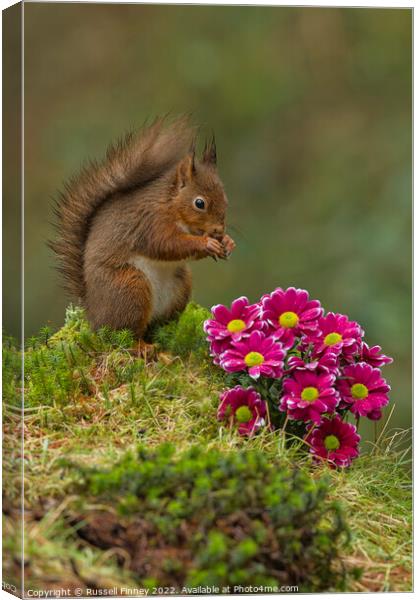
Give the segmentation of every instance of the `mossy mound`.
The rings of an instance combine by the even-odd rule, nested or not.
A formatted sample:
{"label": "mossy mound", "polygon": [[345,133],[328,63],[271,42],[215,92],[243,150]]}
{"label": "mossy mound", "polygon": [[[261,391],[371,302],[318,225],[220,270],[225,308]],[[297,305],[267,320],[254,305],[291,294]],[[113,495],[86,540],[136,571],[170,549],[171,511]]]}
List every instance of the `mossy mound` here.
{"label": "mossy mound", "polygon": [[328,486],[325,477],[315,480],[301,470],[283,463],[272,464],[262,452],[242,451],[231,453],[194,447],[176,457],[173,446],[161,445],[152,452],[143,448],[136,454],[131,453],[109,470],[84,471],[85,483],[80,488],[80,493],[95,505],[109,506],[118,511],[85,510],[73,521],[77,526],[78,534],[90,542],[105,549],[119,546],[131,556],[131,567],[141,587],[176,587],[176,592],[201,586],[225,587],[258,586],[279,590],[280,586],[295,586],[294,591],[315,591],[344,588],[345,569],[337,559],[347,539],[339,505],[326,499]]}

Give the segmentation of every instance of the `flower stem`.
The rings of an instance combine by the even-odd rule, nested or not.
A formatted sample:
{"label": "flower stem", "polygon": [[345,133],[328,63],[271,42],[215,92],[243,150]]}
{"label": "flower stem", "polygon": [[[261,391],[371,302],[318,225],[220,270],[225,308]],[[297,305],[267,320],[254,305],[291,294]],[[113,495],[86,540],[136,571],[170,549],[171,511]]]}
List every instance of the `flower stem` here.
{"label": "flower stem", "polygon": [[268,427],[270,431],[272,426],[271,421],[270,410],[269,405],[269,401],[263,400],[265,401],[268,426]]}
{"label": "flower stem", "polygon": [[308,437],[309,437],[315,426],[314,422],[311,427],[305,436],[304,435],[303,441],[306,441]]}

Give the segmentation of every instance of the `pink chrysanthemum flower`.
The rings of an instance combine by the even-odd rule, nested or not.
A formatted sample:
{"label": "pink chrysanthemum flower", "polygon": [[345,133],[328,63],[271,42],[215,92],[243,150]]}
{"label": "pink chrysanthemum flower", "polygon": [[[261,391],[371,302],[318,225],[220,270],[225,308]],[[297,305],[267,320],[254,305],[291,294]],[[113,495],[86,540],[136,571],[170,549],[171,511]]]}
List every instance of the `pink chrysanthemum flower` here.
{"label": "pink chrysanthemum flower", "polygon": [[286,348],[292,347],[295,337],[308,332],[315,330],[317,325],[317,319],[322,315],[323,311],[319,301],[315,300],[309,300],[309,295],[307,291],[291,287],[285,290],[281,288],[277,288],[272,294],[263,296],[261,300],[263,311],[263,317],[277,333],[280,340]]}
{"label": "pink chrysanthemum flower", "polygon": [[330,373],[337,374],[339,371],[338,355],[332,350],[319,356],[312,360],[305,362],[304,359],[298,356],[291,356],[288,361],[287,366],[287,371],[291,372],[295,370],[326,371]]}
{"label": "pink chrysanthemum flower", "polygon": [[322,414],[334,411],[338,403],[338,399],[336,391],[333,386],[336,377],[331,373],[323,372],[318,373],[308,370],[295,370],[290,378],[284,379],[283,388],[283,395],[280,402],[280,410],[287,411],[288,415],[291,419],[306,421],[311,421],[317,424],[321,422]]}
{"label": "pink chrysanthemum flower", "polygon": [[389,399],[388,394],[390,387],[382,376],[380,370],[366,363],[351,364],[344,368],[342,372],[343,378],[337,381],[337,387],[340,394],[343,405],[348,406],[351,412],[358,416],[365,416],[371,419],[376,420],[381,417],[381,408],[389,403]]}
{"label": "pink chrysanthemum flower", "polygon": [[353,459],[359,455],[359,447],[360,437],[357,433],[355,426],[343,421],[337,416],[330,420],[325,417],[319,426],[312,430],[308,435],[306,439],[307,443],[311,446],[310,451],[315,458],[327,460],[332,467],[345,467],[349,466]]}
{"label": "pink chrysanthemum flower", "polygon": [[217,414],[219,420],[231,420],[238,425],[238,432],[244,436],[252,436],[264,423],[264,418],[266,415],[266,405],[259,394],[251,387],[247,388],[237,386],[222,393],[220,397],[220,403]]}
{"label": "pink chrysanthemum flower", "polygon": [[247,298],[243,296],[233,301],[230,310],[225,306],[220,304],[213,307],[212,312],[213,318],[204,322],[204,330],[208,335],[208,340],[226,340],[239,341],[244,337],[248,336],[252,329],[260,329],[262,325],[259,321],[261,313],[261,308],[259,304],[250,304]]}
{"label": "pink chrysanthemum flower", "polygon": [[233,372],[247,370],[248,374],[256,380],[261,374],[267,377],[280,378],[283,373],[283,361],[285,353],[281,344],[272,336],[266,337],[261,331],[253,331],[248,338],[246,338],[239,342],[232,342],[231,347],[224,352],[220,357],[220,364],[223,369],[229,372]]}
{"label": "pink chrysanthemum flower", "polygon": [[377,345],[370,348],[364,341],[361,346],[360,357],[360,362],[365,362],[369,364],[373,367],[381,367],[385,365],[393,362],[393,358],[389,357],[382,353],[381,347]]}
{"label": "pink chrysanthemum flower", "polygon": [[343,354],[345,357],[354,355],[359,351],[361,343],[361,339],[364,333],[358,323],[349,320],[347,316],[336,313],[329,312],[325,317],[321,317],[318,321],[318,328],[315,332],[307,334],[304,339],[304,345],[312,344],[313,348],[313,354],[317,356],[327,352],[332,351],[336,354]]}
{"label": "pink chrysanthemum flower", "polygon": [[380,409],[374,409],[368,414],[368,418],[371,420],[379,421],[382,417],[382,410]]}
{"label": "pink chrysanthemum flower", "polygon": [[213,358],[213,363],[216,365],[220,365],[220,355],[229,348],[231,344],[231,340],[225,339],[221,340],[213,339],[209,339],[210,350],[210,354]]}

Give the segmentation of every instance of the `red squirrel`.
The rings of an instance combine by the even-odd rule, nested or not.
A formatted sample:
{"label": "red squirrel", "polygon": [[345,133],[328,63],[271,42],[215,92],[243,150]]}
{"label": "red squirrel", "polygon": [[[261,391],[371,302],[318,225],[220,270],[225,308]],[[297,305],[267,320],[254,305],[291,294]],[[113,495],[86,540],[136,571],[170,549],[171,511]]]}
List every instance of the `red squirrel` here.
{"label": "red squirrel", "polygon": [[49,244],[57,255],[67,290],[85,307],[88,319],[94,329],[107,325],[115,329],[129,328],[141,340],[150,324],[160,320],[168,320],[184,309],[191,295],[191,272],[185,261],[208,257],[225,258],[234,250],[235,243],[225,232],[226,195],[217,172],[215,138],[207,142],[201,160],[196,157],[194,149],[195,132],[186,119],[180,118],[170,124],[163,118],[109,147],[103,162],[91,162],[66,184],[56,203],[58,239]]}

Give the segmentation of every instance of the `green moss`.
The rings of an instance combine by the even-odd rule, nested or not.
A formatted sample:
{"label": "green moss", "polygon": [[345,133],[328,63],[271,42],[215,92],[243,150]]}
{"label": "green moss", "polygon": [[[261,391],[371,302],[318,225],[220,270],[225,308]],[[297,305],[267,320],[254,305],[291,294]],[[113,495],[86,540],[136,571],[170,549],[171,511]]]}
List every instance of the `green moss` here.
{"label": "green moss", "polygon": [[161,349],[184,358],[192,354],[197,360],[207,360],[208,356],[208,346],[203,328],[204,321],[210,317],[209,311],[202,307],[194,303],[190,303],[177,319],[155,329],[152,336],[153,340]]}
{"label": "green moss", "polygon": [[[126,383],[135,382],[144,370],[144,363],[133,351],[135,341],[132,333],[128,330],[115,331],[105,327],[96,332],[92,332],[82,308],[70,306],[67,310],[64,326],[55,333],[44,327],[38,335],[28,339],[25,345],[25,401],[28,408],[40,405],[61,405],[70,402],[81,395],[90,396],[97,391],[95,372],[101,369],[106,360],[106,380],[103,385],[105,395],[112,389]],[[155,328],[153,332],[153,339],[159,349],[186,358],[190,357],[196,361],[207,361],[207,346],[202,326],[209,313],[204,309],[191,303],[177,320]],[[17,387],[16,382],[20,375],[20,354],[10,339],[6,337],[4,347],[3,362],[6,397],[16,404],[20,403],[20,398],[15,391]],[[132,401],[135,401],[135,390],[133,390]]]}
{"label": "green moss", "polygon": [[22,401],[20,390],[21,388],[22,362],[22,354],[16,341],[11,337],[4,334],[3,336],[2,359],[2,380],[3,402],[13,406],[20,406]]}
{"label": "green moss", "polygon": [[[25,402],[28,407],[43,405],[63,405],[81,396],[93,396],[97,391],[97,371],[101,369],[106,360],[106,382],[104,382],[104,392],[123,383],[130,382],[144,369],[144,363],[140,360],[134,360],[129,351],[133,348],[135,342],[132,332],[125,330],[115,331],[105,327],[96,332],[92,332],[82,308],[70,306],[66,312],[65,324],[56,334],[44,327],[38,335],[28,339],[25,345]],[[10,362],[9,356],[5,359]]]}
{"label": "green moss", "polygon": [[[143,447],[136,453],[129,453],[111,469],[81,470],[85,480],[78,491],[89,503],[118,506],[126,531],[135,530],[140,518],[143,530],[152,532],[152,544],[167,554],[176,549],[186,557],[177,576],[180,585],[194,586],[203,585],[298,585],[301,590],[343,589],[346,574],[336,561],[347,541],[347,531],[338,505],[326,499],[328,487],[326,477],[313,481],[306,472],[283,462],[273,464],[262,451],[246,451],[230,452],[194,447],[177,456],[172,445],[164,444],[151,451]],[[148,576],[158,575],[162,584],[171,585],[170,574],[162,575],[160,563],[153,566],[152,559],[149,563]],[[99,528],[94,533],[100,545],[107,536]],[[137,551],[135,544],[125,548],[134,555]],[[82,511],[83,519],[89,519],[89,509]]]}

